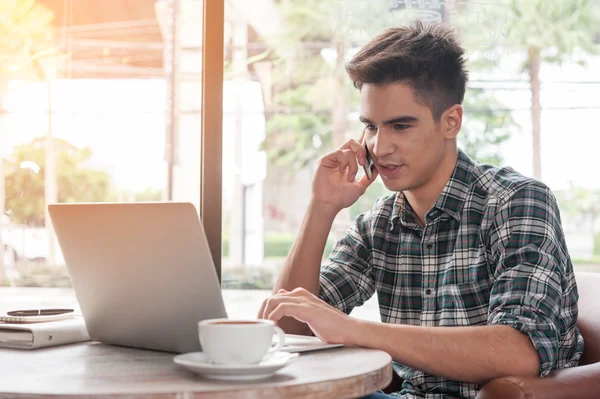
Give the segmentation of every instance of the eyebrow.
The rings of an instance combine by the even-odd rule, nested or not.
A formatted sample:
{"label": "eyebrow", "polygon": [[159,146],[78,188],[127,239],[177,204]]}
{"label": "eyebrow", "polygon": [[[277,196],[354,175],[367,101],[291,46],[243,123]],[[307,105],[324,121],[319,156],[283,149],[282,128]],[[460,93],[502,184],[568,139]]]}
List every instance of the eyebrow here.
{"label": "eyebrow", "polygon": [[[415,123],[419,121],[420,120],[416,117],[412,116],[400,116],[383,122],[384,125],[397,124],[402,124]],[[359,120],[363,123],[374,124],[372,121],[360,115]]]}

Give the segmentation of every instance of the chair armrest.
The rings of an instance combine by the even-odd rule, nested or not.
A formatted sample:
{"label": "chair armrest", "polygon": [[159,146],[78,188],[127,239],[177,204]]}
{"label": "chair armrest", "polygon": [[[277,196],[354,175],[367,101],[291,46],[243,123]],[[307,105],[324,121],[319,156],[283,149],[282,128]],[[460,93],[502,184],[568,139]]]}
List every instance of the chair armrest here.
{"label": "chair armrest", "polygon": [[527,399],[566,399],[570,398],[587,399],[598,398],[600,390],[600,363],[552,371],[546,378],[532,377],[502,377],[494,380],[485,385],[475,399],[516,399],[520,398]]}

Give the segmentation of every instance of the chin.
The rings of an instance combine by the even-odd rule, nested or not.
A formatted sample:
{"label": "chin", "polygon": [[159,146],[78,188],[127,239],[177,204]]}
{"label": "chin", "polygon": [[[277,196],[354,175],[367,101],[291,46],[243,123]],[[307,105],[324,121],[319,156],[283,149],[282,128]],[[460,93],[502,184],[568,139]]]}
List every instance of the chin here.
{"label": "chin", "polygon": [[405,181],[402,181],[399,179],[390,180],[384,179],[382,178],[383,183],[386,188],[391,191],[398,192],[409,190],[412,186]]}

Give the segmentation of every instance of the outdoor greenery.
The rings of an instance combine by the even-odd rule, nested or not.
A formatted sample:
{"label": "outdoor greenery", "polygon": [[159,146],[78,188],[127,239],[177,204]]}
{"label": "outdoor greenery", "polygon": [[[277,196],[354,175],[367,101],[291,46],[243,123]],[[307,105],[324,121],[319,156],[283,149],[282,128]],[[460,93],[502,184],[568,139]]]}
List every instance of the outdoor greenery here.
{"label": "outdoor greenery", "polygon": [[[264,254],[265,258],[281,258],[287,256],[296,238],[295,234],[287,233],[266,233],[264,239]],[[224,234],[222,241],[222,255],[226,258],[229,252],[229,236]],[[332,250],[334,243],[330,238],[327,242],[324,254],[329,254]]]}
{"label": "outdoor greenery", "polygon": [[[359,138],[361,126],[356,120],[359,103],[358,91],[353,88],[344,70],[344,64],[361,45],[385,28],[414,21],[420,14],[417,6],[411,9],[390,8],[388,0],[358,1],[326,0],[277,1],[280,31],[276,36],[262,38],[270,49],[246,61],[247,65],[260,61],[273,62],[273,85],[264,89],[273,92],[273,102],[267,110],[267,135],[263,145],[272,167],[288,170],[291,177],[300,170],[313,166],[318,158],[350,138]],[[583,62],[587,54],[597,53],[598,45],[592,40],[600,29],[600,8],[595,0],[509,0],[501,5],[462,1],[452,12],[444,14],[444,19],[454,25],[469,54],[467,67],[471,71],[495,71],[503,57],[516,54],[523,59],[522,73],[530,85],[534,175],[541,178],[541,130],[540,71],[546,63]],[[136,201],[157,201],[163,198],[163,190],[149,189],[139,193],[121,192],[119,198],[112,189],[109,174],[89,167],[92,149],[78,147],[58,138],[39,137],[31,142],[15,147],[10,155],[0,160],[0,184],[5,190],[6,202],[0,213],[7,213],[13,223],[40,226],[45,224],[45,190],[50,180],[56,184],[58,202],[114,201],[121,197]],[[57,44],[52,11],[34,0],[0,0],[0,117],[8,80],[13,79],[46,80],[53,67],[42,66],[46,61],[59,62],[61,56]],[[502,144],[521,129],[513,120],[508,104],[502,104],[493,91],[471,86],[467,91],[464,102],[465,115],[459,139],[460,146],[474,159],[491,164],[502,164]],[[598,229],[600,210],[600,192],[573,186],[556,194],[562,213],[591,220],[595,257],[589,259],[572,259],[576,265],[600,265],[600,233]],[[20,263],[17,268],[21,277],[20,286],[71,286],[66,268],[38,263]],[[271,288],[277,269],[236,268],[223,274],[223,288]],[[293,233],[266,233],[264,247],[265,259],[282,259],[288,254],[296,237]],[[351,220],[374,205],[376,199],[389,194],[381,182],[377,180],[349,210],[348,216]],[[56,176],[48,177],[46,163],[47,159],[56,159]],[[223,237],[223,257],[229,253],[229,237]],[[226,59],[226,79],[234,76],[230,62]],[[335,242],[329,238],[324,255],[330,254]],[[2,277],[2,256],[0,256],[0,286]],[[52,132],[39,132],[50,136]]]}
{"label": "outdoor greenery", "polygon": [[0,82],[4,81],[15,76],[36,76],[32,68],[32,64],[48,57],[54,57],[57,53],[57,48],[54,38],[54,28],[52,24],[54,16],[52,11],[35,0],[1,0],[0,5]]}
{"label": "outdoor greenery", "polygon": [[578,61],[582,63],[584,53],[598,53],[598,45],[594,43],[594,36],[598,34],[600,23],[600,8],[595,0],[558,0],[554,1],[538,0],[511,0],[501,6],[493,3],[484,3],[478,2],[472,7],[465,7],[457,22],[471,49],[476,49],[479,56],[479,63],[492,68],[497,65],[499,59],[511,54],[521,54],[524,60],[523,69],[529,82],[531,98],[532,138],[533,170],[535,178],[542,179],[541,162],[541,119],[542,105],[540,99],[540,70],[545,63],[557,63]]}
{"label": "outdoor greenery", "polygon": [[[292,174],[308,165],[349,138],[358,138],[361,128],[359,123],[347,120],[350,111],[358,111],[358,92],[352,86],[343,68],[343,64],[354,50],[383,29],[412,21],[419,16],[412,10],[398,10],[382,12],[381,2],[374,2],[372,7],[366,7],[360,2],[341,2],[337,0],[312,0],[305,2],[285,2],[279,9],[285,31],[279,36],[266,40],[280,57],[276,70],[277,78],[274,87],[277,112],[269,116],[267,123],[267,137],[263,145],[272,163],[279,167],[287,166]],[[461,145],[473,158],[486,163],[498,164],[502,162],[499,145],[508,139],[516,127],[510,114],[492,92],[479,89],[468,89],[465,98],[465,123],[461,136]],[[480,68],[476,62],[468,68]],[[346,120],[341,122],[338,115],[344,115]]]}
{"label": "outdoor greenery", "polygon": [[588,221],[593,237],[593,251],[594,255],[600,255],[600,233],[598,225],[600,221],[600,190],[589,190],[572,184],[568,189],[555,191],[555,195],[562,215],[567,215],[578,219],[582,221]]}
{"label": "outdoor greenery", "polygon": [[[45,152],[45,137],[35,139],[29,143],[15,147],[12,153],[4,160],[5,164],[6,209],[13,223],[34,226],[44,226],[44,220],[45,200],[44,196],[46,163]],[[88,148],[79,148],[62,139],[54,138],[54,143],[56,154],[57,185],[58,202],[96,202],[109,200],[110,191],[110,181],[109,176],[106,172],[92,169],[86,166],[86,162],[92,157],[92,151]]]}
{"label": "outdoor greenery", "polygon": [[458,137],[459,146],[472,158],[480,162],[500,166],[503,162],[500,150],[502,145],[518,127],[509,111],[502,110],[503,106],[496,98],[493,92],[482,89],[468,89],[463,104],[465,111],[462,127]]}
{"label": "outdoor greenery", "polygon": [[[10,79],[21,78],[39,79],[44,75],[41,61],[57,55],[57,47],[54,39],[55,31],[52,23],[54,16],[52,11],[34,0],[2,0],[0,4],[0,117],[4,110],[4,100]],[[4,163],[0,155],[0,195],[5,196],[4,177]],[[0,242],[0,281],[4,273],[4,245]],[[0,215],[5,215],[5,202],[3,197],[0,203]]]}
{"label": "outdoor greenery", "polygon": [[270,290],[273,288],[278,271],[271,268],[264,268],[266,267],[256,268],[241,267],[239,268],[222,270],[222,289],[255,289]]}

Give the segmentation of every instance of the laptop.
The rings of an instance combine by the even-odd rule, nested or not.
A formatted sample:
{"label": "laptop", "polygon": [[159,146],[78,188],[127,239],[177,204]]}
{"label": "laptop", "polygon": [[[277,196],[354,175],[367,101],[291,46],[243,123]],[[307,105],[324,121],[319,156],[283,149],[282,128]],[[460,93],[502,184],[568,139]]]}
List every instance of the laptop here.
{"label": "laptop", "polygon": [[[177,353],[201,351],[198,335],[198,322],[205,319],[227,317],[220,286],[204,230],[195,207],[191,203],[158,202],[154,203],[86,203],[49,205],[48,209],[82,314],[91,339],[109,344]],[[324,349],[339,346],[325,343],[314,337],[287,335],[283,350],[297,352]]]}

